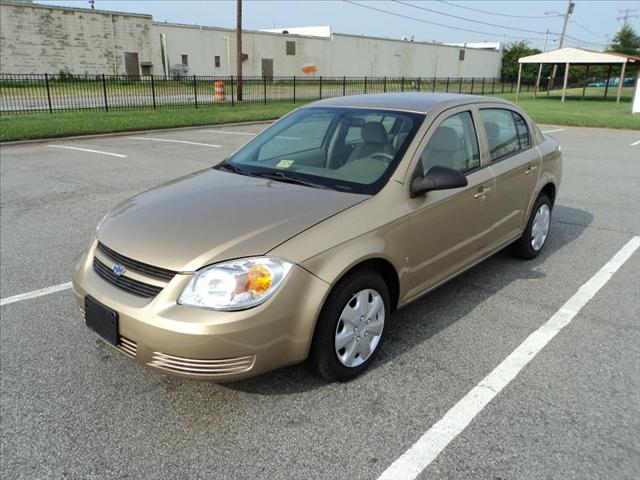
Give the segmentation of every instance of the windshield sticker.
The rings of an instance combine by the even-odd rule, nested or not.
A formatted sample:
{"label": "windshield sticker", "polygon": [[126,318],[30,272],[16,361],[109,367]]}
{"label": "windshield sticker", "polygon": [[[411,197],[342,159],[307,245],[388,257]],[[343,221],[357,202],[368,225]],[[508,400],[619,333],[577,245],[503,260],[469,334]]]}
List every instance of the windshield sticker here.
{"label": "windshield sticker", "polygon": [[281,168],[288,168],[295,162],[292,160],[288,160],[282,159],[284,160],[280,160],[276,166],[276,167]]}

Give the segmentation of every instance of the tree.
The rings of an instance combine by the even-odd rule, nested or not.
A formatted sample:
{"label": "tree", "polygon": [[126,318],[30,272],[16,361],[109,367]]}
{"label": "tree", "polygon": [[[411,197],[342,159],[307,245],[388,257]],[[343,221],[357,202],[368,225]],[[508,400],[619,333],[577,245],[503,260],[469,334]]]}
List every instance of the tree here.
{"label": "tree", "polygon": [[637,34],[632,27],[628,25],[624,25],[617,33],[607,48],[607,51],[632,55],[640,55],[640,35]]}
{"label": "tree", "polygon": [[[518,58],[541,53],[540,49],[530,48],[527,41],[516,41],[505,46],[503,50],[501,76],[503,81],[516,81],[518,76]],[[522,82],[526,84],[531,84],[535,83],[537,72],[537,65],[529,64],[525,64],[522,70]]]}

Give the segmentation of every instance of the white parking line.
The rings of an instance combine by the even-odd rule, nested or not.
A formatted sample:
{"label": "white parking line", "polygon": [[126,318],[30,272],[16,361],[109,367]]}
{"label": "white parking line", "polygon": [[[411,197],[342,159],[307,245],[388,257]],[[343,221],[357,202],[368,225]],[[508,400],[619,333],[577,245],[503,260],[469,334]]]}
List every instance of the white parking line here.
{"label": "white parking line", "polygon": [[629,145],[632,146],[640,145],[640,140],[637,141],[632,143]]}
{"label": "white parking line", "polygon": [[559,128],[561,129],[556,129],[544,131],[542,131],[543,134],[550,133],[558,132],[568,130],[565,128]]}
{"label": "white parking line", "polygon": [[31,299],[70,289],[72,285],[71,281],[66,283],[60,284],[29,292],[5,298],[0,300],[0,306],[2,306],[13,303],[29,299]]}
{"label": "white parking line", "polygon": [[257,135],[257,133],[245,132],[223,131],[225,130],[209,129],[211,130],[207,130],[208,132],[217,133],[229,134],[236,135],[244,135],[253,136]]}
{"label": "white parking line", "polygon": [[164,139],[148,137],[128,137],[132,139],[143,140],[153,141],[164,142],[178,143],[210,147],[217,148],[221,148],[221,145],[201,143],[181,140]]}
{"label": "white parking line", "polygon": [[403,454],[380,475],[379,480],[415,479],[448,445],[457,435],[461,433],[496,395],[515,378],[518,374],[576,315],[599,290],[610,280],[613,275],[631,256],[640,246],[640,236],[635,236],[630,240],[553,315],[550,319],[534,332],[454,406],[436,423],[408,450]]}
{"label": "white parking line", "polygon": [[48,145],[48,147],[57,148],[76,150],[93,153],[112,156],[123,158],[127,158],[127,156],[122,154],[118,154],[114,153],[95,150],[77,147],[58,145]]}

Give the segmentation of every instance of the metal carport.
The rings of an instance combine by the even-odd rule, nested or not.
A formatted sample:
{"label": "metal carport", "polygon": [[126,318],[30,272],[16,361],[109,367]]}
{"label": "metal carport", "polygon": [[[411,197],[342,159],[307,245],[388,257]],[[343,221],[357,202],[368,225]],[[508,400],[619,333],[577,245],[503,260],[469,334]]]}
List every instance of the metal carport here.
{"label": "metal carport", "polygon": [[[620,81],[618,85],[617,100],[619,103],[621,95],[627,63],[635,63],[640,61],[640,57],[617,53],[609,52],[600,52],[577,48],[567,47],[529,56],[523,57],[518,60],[519,65],[518,76],[516,91],[516,99],[519,99],[522,69],[522,64],[539,64],[534,95],[538,93],[542,70],[542,66],[546,64],[559,65],[565,65],[565,69],[564,76],[561,101],[565,102],[565,97],[568,79],[570,65],[606,65],[610,66],[617,65],[621,65],[621,70]],[[607,78],[607,85],[609,81]]]}

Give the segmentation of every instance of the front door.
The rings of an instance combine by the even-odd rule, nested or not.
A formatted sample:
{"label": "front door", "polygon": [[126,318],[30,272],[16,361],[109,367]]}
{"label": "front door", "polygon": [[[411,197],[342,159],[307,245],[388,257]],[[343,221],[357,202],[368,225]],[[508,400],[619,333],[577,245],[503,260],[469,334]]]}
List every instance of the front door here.
{"label": "front door", "polygon": [[125,52],[125,70],[127,76],[139,76],[140,74],[138,55],[138,53],[134,52]]}
{"label": "front door", "polygon": [[426,195],[409,200],[411,235],[411,256],[409,260],[411,275],[411,288],[406,297],[410,299],[435,286],[486,255],[492,234],[495,188],[493,174],[489,168],[483,168],[473,114],[470,110],[456,109],[444,113],[427,134],[417,153],[420,157],[416,164],[416,174],[423,174],[436,165],[457,169],[466,175],[468,183],[467,187],[438,191],[430,191]]}
{"label": "front door", "polygon": [[485,132],[491,161],[490,166],[496,180],[496,191],[494,244],[500,245],[520,236],[526,224],[529,206],[540,172],[541,158],[536,148],[532,146],[532,137],[526,122],[522,116],[516,112],[506,108],[481,108],[478,113]]}
{"label": "front door", "polygon": [[262,58],[261,62],[262,70],[262,76],[265,77],[270,80],[273,76],[273,59]]}

